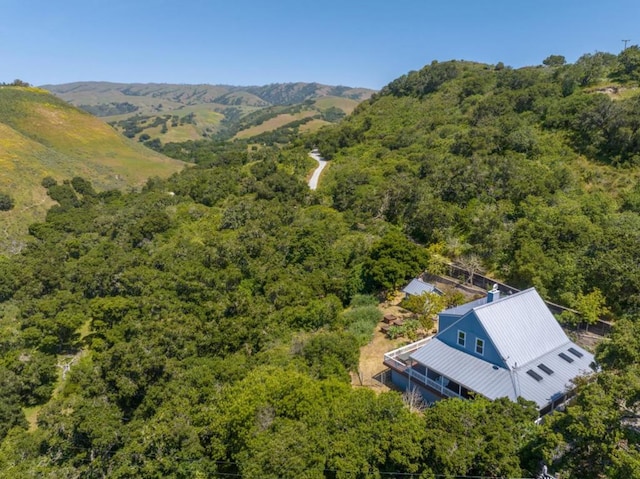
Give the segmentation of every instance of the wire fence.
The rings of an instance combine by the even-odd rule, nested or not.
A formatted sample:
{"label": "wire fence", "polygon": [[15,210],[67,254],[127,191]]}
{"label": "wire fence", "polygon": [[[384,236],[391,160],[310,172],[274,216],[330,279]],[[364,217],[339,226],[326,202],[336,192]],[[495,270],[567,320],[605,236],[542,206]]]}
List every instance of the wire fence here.
{"label": "wire fence", "polygon": [[[476,272],[470,273],[467,269],[452,263],[448,263],[449,276],[428,275],[445,283],[449,283],[453,282],[461,286],[470,285],[481,289],[485,291],[491,290],[495,284],[500,292],[507,295],[514,294],[522,290],[495,279]],[[585,331],[600,336],[607,336],[611,331],[612,325],[610,322],[599,319],[595,324],[579,324],[573,328],[576,331]],[[548,308],[554,314],[560,314],[567,312],[580,316],[580,312],[576,310],[545,300]]]}

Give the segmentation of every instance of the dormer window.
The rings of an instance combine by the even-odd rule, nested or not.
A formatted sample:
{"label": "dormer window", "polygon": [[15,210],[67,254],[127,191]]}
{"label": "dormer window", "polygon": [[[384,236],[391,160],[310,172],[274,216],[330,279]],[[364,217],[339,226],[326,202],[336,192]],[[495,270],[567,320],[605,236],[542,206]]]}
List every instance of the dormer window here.
{"label": "dormer window", "polygon": [[477,354],[482,355],[484,354],[484,340],[477,338],[476,340],[476,344],[475,349]]}
{"label": "dormer window", "polygon": [[466,333],[463,331],[458,330],[458,336],[457,341],[459,346],[465,347],[466,341]]}

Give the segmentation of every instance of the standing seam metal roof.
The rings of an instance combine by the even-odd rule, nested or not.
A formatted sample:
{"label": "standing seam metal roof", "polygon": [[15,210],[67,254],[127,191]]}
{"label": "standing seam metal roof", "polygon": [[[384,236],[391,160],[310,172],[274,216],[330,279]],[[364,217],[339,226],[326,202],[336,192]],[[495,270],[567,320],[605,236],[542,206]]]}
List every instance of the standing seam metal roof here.
{"label": "standing seam metal roof", "polygon": [[488,362],[447,345],[436,337],[409,357],[414,360],[474,391],[492,399],[506,396],[513,400],[517,399],[509,370],[495,366]]}
{"label": "standing seam metal roof", "polygon": [[422,281],[420,279],[414,278],[402,291],[407,294],[414,295],[420,295],[426,292],[435,292],[441,294],[440,290],[437,289],[433,284]]}
{"label": "standing seam metal roof", "polygon": [[473,311],[501,356],[511,368],[519,367],[570,341],[559,324],[535,289],[531,288],[493,302],[474,308]]}
{"label": "standing seam metal roof", "polygon": [[[511,370],[495,366],[488,362],[447,345],[435,337],[422,348],[412,354],[412,359],[474,391],[492,400],[502,397],[507,397],[512,400],[516,400],[518,396],[534,401],[541,409],[572,387],[572,381],[575,377],[592,372],[591,366],[594,356],[570,341],[528,363]],[[582,359],[571,355],[576,360],[571,364],[559,357],[559,352],[567,352],[569,347],[573,347],[583,354]],[[525,372],[530,369],[543,377],[539,382]],[[544,364],[554,372],[550,376],[536,365]]]}
{"label": "standing seam metal roof", "polygon": [[462,316],[467,313],[474,308],[481,306],[487,303],[487,296],[479,299],[442,311],[440,314],[455,316]]}
{"label": "standing seam metal roof", "polygon": [[[490,399],[505,397],[515,400],[519,396],[536,402],[540,409],[571,387],[572,380],[577,376],[590,372],[594,359],[593,355],[570,341],[535,289],[529,289],[488,303],[485,298],[441,313],[462,317],[455,324],[473,312],[487,336],[505,362],[507,368],[495,366],[487,361],[445,344],[437,336],[423,347],[411,354],[411,358],[431,369]],[[584,355],[580,359],[568,352],[571,346]],[[560,357],[561,352],[575,360],[571,364]],[[526,372],[530,369],[543,379],[538,380]],[[550,376],[538,364],[542,364],[554,372]]]}

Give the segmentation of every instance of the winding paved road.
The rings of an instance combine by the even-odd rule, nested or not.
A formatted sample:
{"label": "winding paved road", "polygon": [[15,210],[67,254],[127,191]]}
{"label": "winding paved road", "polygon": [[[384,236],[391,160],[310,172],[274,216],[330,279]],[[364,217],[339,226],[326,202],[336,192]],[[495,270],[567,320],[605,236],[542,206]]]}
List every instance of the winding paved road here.
{"label": "winding paved road", "polygon": [[317,150],[313,150],[313,151],[309,153],[309,156],[318,162],[319,164],[313,173],[309,181],[309,187],[312,191],[317,189],[318,182],[320,175],[327,164],[327,161],[322,158]]}

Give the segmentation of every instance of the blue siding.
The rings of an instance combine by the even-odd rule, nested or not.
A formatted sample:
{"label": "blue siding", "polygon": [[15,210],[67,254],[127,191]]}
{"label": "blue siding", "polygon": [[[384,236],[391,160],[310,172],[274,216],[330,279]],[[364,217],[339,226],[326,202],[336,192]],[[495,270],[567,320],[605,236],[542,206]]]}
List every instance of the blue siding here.
{"label": "blue siding", "polygon": [[439,331],[443,331],[448,328],[456,321],[461,317],[457,315],[448,315],[441,313],[438,317],[438,329]]}
{"label": "blue siding", "polygon": [[[408,378],[403,375],[392,369],[391,370],[391,377],[392,383],[402,391],[406,391],[408,386]],[[440,400],[441,398],[422,387],[413,381],[411,383],[411,389],[416,388],[420,393],[426,402],[430,404]]]}
{"label": "blue siding", "polygon": [[[442,328],[439,323],[440,331],[437,336],[442,342],[452,347],[496,365],[506,367],[504,363],[484,329],[478,320],[474,312],[472,312],[462,317],[457,323]],[[484,342],[484,355],[476,354],[476,339],[482,339]],[[466,335],[465,347],[458,345],[458,331],[464,331]]]}
{"label": "blue siding", "polygon": [[405,392],[408,385],[408,378],[403,375],[399,373],[392,369],[391,370],[391,380],[394,385],[399,389]]}

